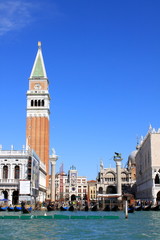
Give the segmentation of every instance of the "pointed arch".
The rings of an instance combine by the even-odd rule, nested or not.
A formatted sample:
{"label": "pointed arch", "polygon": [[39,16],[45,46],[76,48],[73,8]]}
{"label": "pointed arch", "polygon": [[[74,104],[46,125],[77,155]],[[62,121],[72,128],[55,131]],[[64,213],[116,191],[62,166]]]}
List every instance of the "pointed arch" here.
{"label": "pointed arch", "polygon": [[157,173],[155,177],[155,184],[159,184],[160,183],[159,174]]}

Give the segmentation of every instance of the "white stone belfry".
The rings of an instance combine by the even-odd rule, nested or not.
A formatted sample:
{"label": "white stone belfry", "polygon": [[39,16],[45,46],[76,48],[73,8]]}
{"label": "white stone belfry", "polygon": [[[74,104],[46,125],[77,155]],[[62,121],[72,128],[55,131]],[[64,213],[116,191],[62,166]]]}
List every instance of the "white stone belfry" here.
{"label": "white stone belfry", "polygon": [[56,161],[58,160],[58,156],[57,156],[55,151],[53,147],[52,150],[52,155],[50,155],[50,159],[49,159],[51,163],[51,201],[55,201],[55,169]]}
{"label": "white stone belfry", "polygon": [[[116,166],[117,180],[117,194],[121,196],[122,196],[122,192],[121,179],[121,161],[124,159],[121,158],[121,154],[117,153],[115,153],[114,160],[116,162]],[[119,199],[120,201],[121,197],[119,197]]]}

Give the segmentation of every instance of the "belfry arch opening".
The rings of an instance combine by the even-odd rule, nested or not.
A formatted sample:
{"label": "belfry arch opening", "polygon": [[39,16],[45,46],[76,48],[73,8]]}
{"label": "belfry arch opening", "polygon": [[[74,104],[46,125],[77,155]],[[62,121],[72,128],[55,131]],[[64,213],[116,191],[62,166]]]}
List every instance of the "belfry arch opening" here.
{"label": "belfry arch opening", "polygon": [[37,100],[33,100],[32,98],[30,105],[31,103],[31,107],[44,107],[45,103],[44,99],[40,100],[41,99]]}

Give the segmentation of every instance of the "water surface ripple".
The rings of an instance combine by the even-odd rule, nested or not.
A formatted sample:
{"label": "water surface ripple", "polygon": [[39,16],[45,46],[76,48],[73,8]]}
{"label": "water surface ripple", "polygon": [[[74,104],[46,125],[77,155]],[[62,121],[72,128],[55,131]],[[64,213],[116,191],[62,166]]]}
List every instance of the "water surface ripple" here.
{"label": "water surface ripple", "polygon": [[[76,240],[80,239],[89,240],[103,240],[107,239],[112,240],[131,240],[144,239],[155,240],[160,239],[160,232],[159,228],[160,224],[160,212],[151,212],[153,211],[145,212],[141,211],[130,214],[128,219],[125,219],[124,212],[78,212],[51,212],[46,214],[49,215],[57,214],[72,215],[107,215],[105,216],[114,215],[119,216],[119,219],[59,219],[61,220],[53,219],[32,219],[28,220],[16,219],[0,219],[0,240],[6,240],[10,239],[13,240],[29,240],[27,239],[36,240],[42,239],[45,240],[65,240],[71,239]],[[20,213],[4,213],[0,212],[0,216],[5,214],[10,215],[22,214]],[[40,215],[44,214],[44,212],[34,212],[33,215]]]}

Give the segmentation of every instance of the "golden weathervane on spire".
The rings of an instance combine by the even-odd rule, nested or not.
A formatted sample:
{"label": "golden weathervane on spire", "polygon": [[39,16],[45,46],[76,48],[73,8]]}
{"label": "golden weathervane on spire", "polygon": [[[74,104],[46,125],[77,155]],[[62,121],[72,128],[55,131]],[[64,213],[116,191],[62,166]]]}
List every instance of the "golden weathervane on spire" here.
{"label": "golden weathervane on spire", "polygon": [[41,43],[42,42],[38,41],[38,47],[41,47]]}

